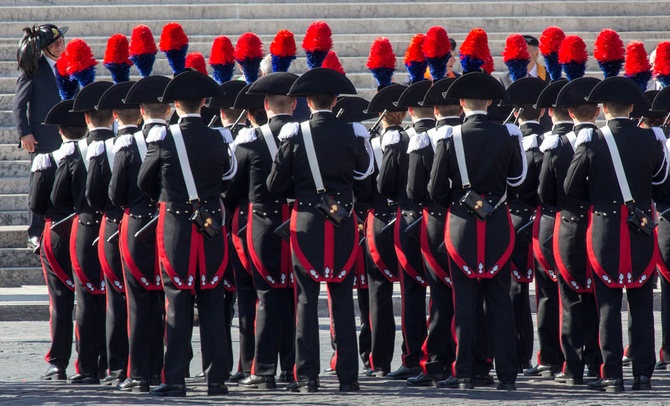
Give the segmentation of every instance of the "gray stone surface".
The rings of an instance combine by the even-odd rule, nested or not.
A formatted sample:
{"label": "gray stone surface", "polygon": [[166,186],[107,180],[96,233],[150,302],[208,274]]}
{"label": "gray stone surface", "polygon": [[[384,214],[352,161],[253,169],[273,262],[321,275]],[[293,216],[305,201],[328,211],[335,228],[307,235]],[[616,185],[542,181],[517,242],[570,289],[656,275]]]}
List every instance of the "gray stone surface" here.
{"label": "gray stone surface", "polygon": [[[46,288],[42,268],[40,267],[25,267],[13,268],[7,267],[9,268],[0,268],[0,288],[9,287],[19,287],[27,285],[31,286],[36,285],[44,285],[45,290]],[[1,295],[0,297],[0,302],[4,300]],[[44,296],[39,300],[44,302]],[[46,298],[48,302],[48,295]]]}
{"label": "gray stone surface", "polygon": [[[22,177],[4,177],[0,178],[0,195],[5,194],[27,194],[29,190],[29,171]],[[0,151],[2,151],[2,146],[0,146]]]}
{"label": "gray stone surface", "polygon": [[36,267],[40,266],[39,257],[27,248],[0,248],[0,268],[25,266]]}
{"label": "gray stone surface", "polygon": [[27,226],[0,226],[0,247],[7,248],[25,248],[27,236],[26,232],[27,230]]}

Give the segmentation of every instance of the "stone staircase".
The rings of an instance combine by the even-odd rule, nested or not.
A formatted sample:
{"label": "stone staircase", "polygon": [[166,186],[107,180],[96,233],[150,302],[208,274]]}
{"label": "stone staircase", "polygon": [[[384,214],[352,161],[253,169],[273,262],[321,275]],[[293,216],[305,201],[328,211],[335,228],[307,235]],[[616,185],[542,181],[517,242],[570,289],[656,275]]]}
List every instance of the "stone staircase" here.
{"label": "stone staircase", "polygon": [[[27,199],[29,168],[28,153],[16,148],[17,139],[11,109],[17,73],[15,60],[16,48],[23,27],[37,23],[48,22],[71,26],[66,38],[82,37],[87,41],[98,59],[102,59],[108,37],[118,32],[129,36],[133,27],[140,23],[149,25],[157,39],[165,22],[176,21],[182,24],[190,40],[189,51],[199,51],[208,58],[213,38],[219,35],[228,35],[234,43],[243,32],[254,31],[262,38],[266,53],[276,31],[289,28],[296,36],[299,58],[292,64],[292,71],[299,73],[306,71],[305,58],[300,46],[306,28],[313,20],[326,20],[332,29],[334,46],[348,75],[364,97],[369,98],[375,93],[376,84],[365,67],[370,45],[375,37],[382,35],[391,39],[398,59],[395,81],[400,82],[407,77],[401,58],[412,35],[427,31],[432,25],[442,25],[460,45],[470,29],[480,26],[487,31],[497,73],[506,71],[501,55],[506,37],[515,32],[539,36],[540,32],[549,25],[558,25],[568,34],[581,35],[591,52],[597,34],[603,27],[618,30],[625,44],[632,39],[643,40],[648,52],[652,52],[658,42],[670,39],[670,8],[667,1],[641,0],[538,1],[526,0],[512,2],[501,0],[468,1],[464,0],[439,1],[435,0],[414,1],[380,0],[375,2],[310,0],[142,0],[131,6],[112,0],[0,0],[0,287],[43,284],[39,259],[25,248],[25,231],[28,218]],[[164,56],[159,51],[153,73],[171,76],[171,71]],[[596,61],[590,57],[586,74],[601,77]],[[109,73],[99,64],[97,69],[97,79],[109,79]],[[138,75],[134,67],[130,75]]]}

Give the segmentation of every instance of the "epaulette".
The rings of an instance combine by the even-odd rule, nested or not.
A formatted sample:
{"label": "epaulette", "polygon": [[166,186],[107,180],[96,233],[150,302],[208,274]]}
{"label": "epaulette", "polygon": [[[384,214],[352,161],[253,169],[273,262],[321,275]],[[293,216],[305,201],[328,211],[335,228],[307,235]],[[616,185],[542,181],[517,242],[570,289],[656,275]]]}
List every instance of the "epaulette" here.
{"label": "epaulette", "polygon": [[575,143],[575,148],[582,144],[586,142],[591,142],[592,138],[593,130],[592,128],[585,128],[581,130],[580,130],[577,136],[577,139]]}
{"label": "epaulette", "polygon": [[532,134],[522,138],[522,142],[524,150],[525,151],[527,151],[533,148],[537,148],[538,146],[538,135],[536,134]]}
{"label": "epaulette", "polygon": [[226,144],[230,144],[233,143],[233,138],[232,134],[229,129],[228,129],[221,127],[222,128],[217,128],[223,139]]}
{"label": "epaulette", "polygon": [[560,142],[560,136],[549,133],[545,133],[545,137],[544,140],[540,146],[539,149],[542,153],[544,153],[550,150],[557,148]]}
{"label": "epaulette", "polygon": [[94,157],[96,157],[102,154],[105,150],[105,145],[103,141],[94,141],[89,144],[87,152],[86,160],[89,161]]}
{"label": "epaulette", "polygon": [[283,141],[292,137],[296,135],[298,132],[300,125],[299,123],[295,122],[291,122],[283,125],[278,136],[279,140]]}
{"label": "epaulette", "polygon": [[510,136],[515,136],[519,138],[520,141],[523,138],[523,134],[519,128],[519,127],[514,124],[509,123],[511,124],[505,124],[505,125]]}
{"label": "epaulette", "polygon": [[150,129],[147,137],[146,140],[147,143],[150,143],[164,140],[167,133],[167,127],[163,126],[155,126]]}
{"label": "epaulette", "polygon": [[658,127],[653,127],[651,128],[657,140],[665,144],[668,139],[667,139],[662,129]]}
{"label": "epaulette", "polygon": [[391,145],[397,144],[400,142],[401,138],[400,132],[396,130],[392,130],[382,135],[381,148],[382,151],[385,151],[388,146]]}
{"label": "epaulette", "polygon": [[49,154],[38,154],[33,160],[33,162],[31,167],[31,171],[34,172],[41,171],[47,169],[51,167],[51,160],[49,156]]}
{"label": "epaulette", "polygon": [[62,160],[66,157],[73,154],[75,150],[75,142],[64,142],[59,149],[53,152],[52,154],[57,165],[60,166]]}
{"label": "epaulette", "polygon": [[113,148],[113,152],[114,154],[118,153],[121,149],[131,146],[135,137],[131,134],[127,134],[125,135],[117,136],[117,138],[114,144]]}
{"label": "epaulette", "polygon": [[233,142],[234,145],[237,145],[251,142],[256,140],[257,138],[256,132],[254,128],[242,128]]}
{"label": "epaulette", "polygon": [[436,145],[438,141],[446,139],[451,138],[453,133],[453,127],[448,125],[445,125],[440,127],[436,129],[436,133],[434,139]]}
{"label": "epaulette", "polygon": [[427,147],[431,144],[429,136],[426,132],[421,132],[415,136],[410,138],[408,145],[407,154]]}
{"label": "epaulette", "polygon": [[370,135],[368,131],[365,126],[360,123],[354,122],[352,124],[354,132],[357,137],[361,137],[366,139],[370,139]]}

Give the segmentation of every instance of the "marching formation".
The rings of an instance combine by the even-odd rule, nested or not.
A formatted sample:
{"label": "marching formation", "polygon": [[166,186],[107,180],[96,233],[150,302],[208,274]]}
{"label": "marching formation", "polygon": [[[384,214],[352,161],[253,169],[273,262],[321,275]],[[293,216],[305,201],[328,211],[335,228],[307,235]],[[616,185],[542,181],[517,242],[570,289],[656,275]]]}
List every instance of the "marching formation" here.
{"label": "marching formation", "polygon": [[[317,304],[322,281],[327,290],[333,356],[324,373],[337,375],[340,392],[359,391],[359,360],[366,375],[406,381],[406,385],[467,389],[494,384],[494,361],[498,390],[514,390],[518,373],[608,392],[624,391],[623,364],[632,363],[633,390],[650,390],[653,371],[670,363],[670,319],[667,307],[670,253],[667,129],[670,113],[670,42],[659,43],[651,64],[641,41],[624,45],[616,32],[607,28],[598,35],[593,51],[605,79],[585,76],[588,48],[582,39],[549,26],[539,38],[514,33],[507,38],[503,55],[506,71],[496,75],[485,30],[474,28],[459,47],[439,25],[413,37],[403,58],[410,80],[402,85],[393,81],[397,58],[387,37],[373,42],[367,65],[379,87],[370,101],[360,98],[333,50],[330,26],[321,20],[310,24],[302,44],[309,70],[299,76],[288,71],[297,53],[294,34],[281,29],[264,56],[261,38],[248,31],[234,44],[225,36],[216,37],[207,63],[199,52],[188,53],[188,37],[177,22],[164,25],[158,47],[148,26],[136,26],[129,41],[123,33],[110,36],[103,62],[113,81],[95,80],[96,58],[84,40],[63,41],[67,28],[48,24],[26,29],[17,54],[21,74],[14,103],[21,144],[32,153],[30,210],[45,221],[37,247],[50,296],[52,342],[43,379],[66,380],[73,338],[72,314],[75,308],[76,375],[69,377],[71,384],[114,384],[119,390],[185,397],[194,324],[200,327],[203,376],[209,396],[226,395],[230,381],[242,388],[274,389],[282,381],[293,392],[318,392],[321,369]],[[658,270],[663,300],[663,340],[658,364],[655,355],[652,288]],[[40,93],[33,88],[53,75],[60,98],[39,123],[33,123]],[[392,295],[395,281],[401,284],[401,366],[392,371],[396,334]],[[532,365],[534,334],[528,285],[534,281],[537,300],[538,361]],[[164,52],[175,76],[151,75],[157,51]],[[623,348],[621,305],[625,288],[629,309],[628,349]],[[234,360],[231,328],[236,300],[239,325],[239,355]],[[357,289],[362,329],[357,339],[352,289]],[[133,64],[142,78],[129,80]],[[463,74],[452,70],[458,58]],[[243,76],[233,80],[236,64]]]}

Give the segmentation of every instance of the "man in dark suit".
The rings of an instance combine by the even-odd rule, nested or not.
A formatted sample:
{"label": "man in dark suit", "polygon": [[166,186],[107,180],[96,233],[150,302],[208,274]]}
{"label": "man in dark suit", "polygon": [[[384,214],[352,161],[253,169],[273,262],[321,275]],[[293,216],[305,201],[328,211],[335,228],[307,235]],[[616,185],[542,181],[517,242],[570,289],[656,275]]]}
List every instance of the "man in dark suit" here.
{"label": "man in dark suit", "polygon": [[[18,59],[18,65],[20,72],[13,101],[13,114],[19,138],[19,147],[23,148],[30,153],[31,163],[37,153],[49,153],[59,148],[61,142],[57,127],[43,124],[45,118],[50,109],[60,101],[59,92],[56,82],[55,71],[55,63],[65,48],[64,36],[69,27],[65,26],[59,28],[52,24],[45,24],[31,28],[24,28],[24,35],[19,44]],[[39,245],[39,237],[44,227],[44,222],[39,215],[33,215],[31,211],[28,232],[28,247],[33,248]],[[31,173],[31,184],[33,176]]]}

